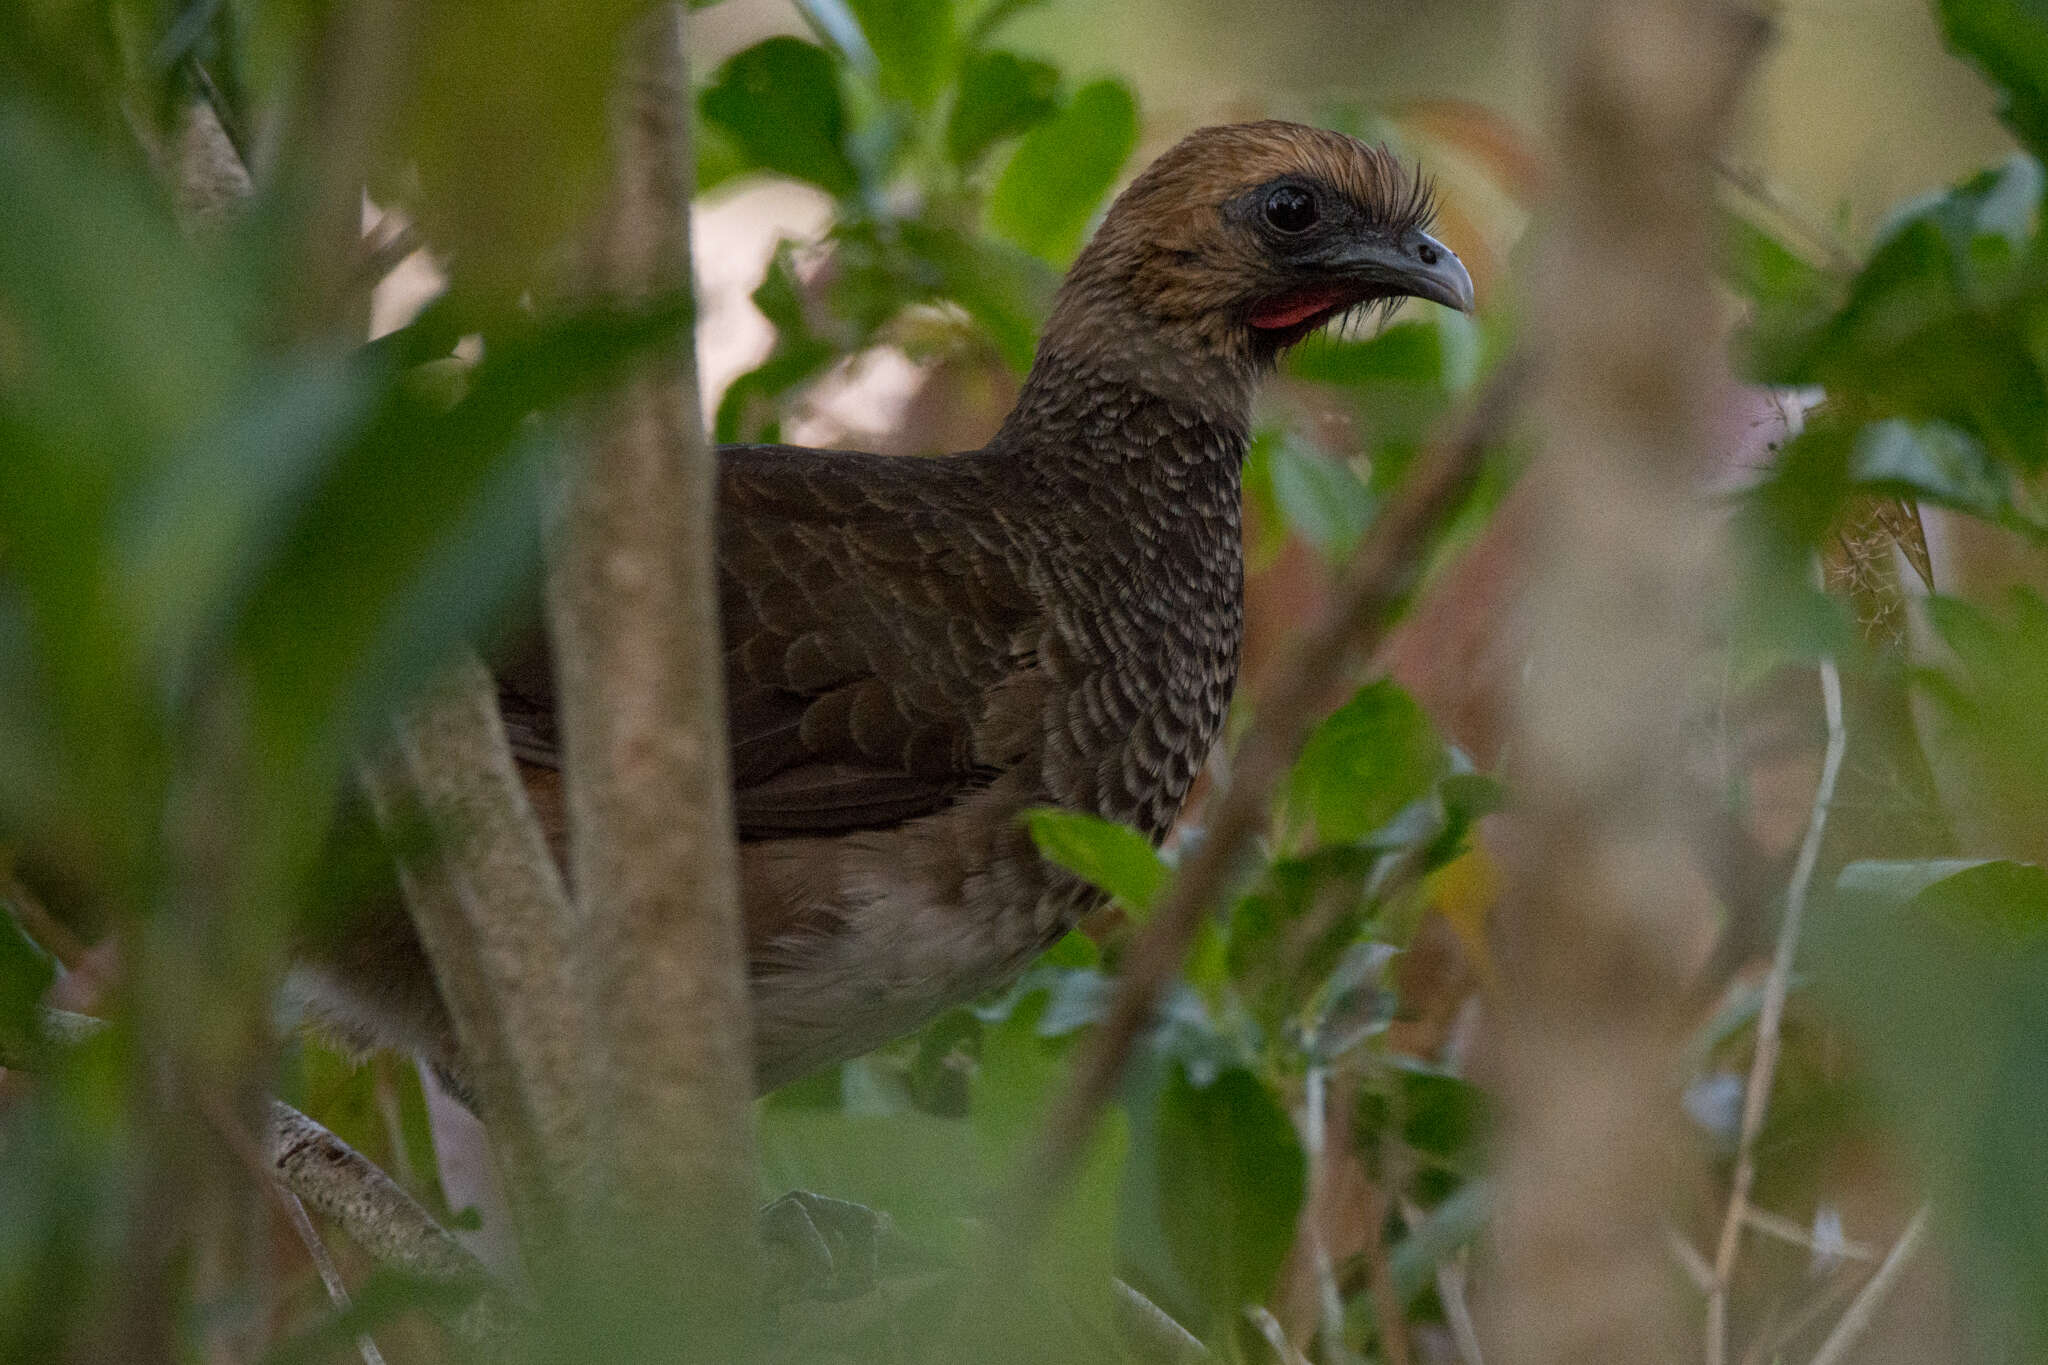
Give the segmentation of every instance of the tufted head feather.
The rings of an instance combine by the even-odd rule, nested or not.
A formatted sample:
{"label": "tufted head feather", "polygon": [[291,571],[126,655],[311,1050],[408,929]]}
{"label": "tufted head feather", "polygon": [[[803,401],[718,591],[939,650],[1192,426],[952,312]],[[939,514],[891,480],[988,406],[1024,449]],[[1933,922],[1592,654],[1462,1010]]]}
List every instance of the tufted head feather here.
{"label": "tufted head feather", "polygon": [[1067,278],[1047,333],[1048,349],[1122,347],[1172,362],[1208,357],[1236,366],[1266,365],[1283,349],[1344,312],[1418,296],[1469,310],[1471,283],[1455,254],[1426,234],[1435,207],[1430,183],[1387,151],[1343,134],[1278,120],[1199,129],[1154,161],[1117,199]]}

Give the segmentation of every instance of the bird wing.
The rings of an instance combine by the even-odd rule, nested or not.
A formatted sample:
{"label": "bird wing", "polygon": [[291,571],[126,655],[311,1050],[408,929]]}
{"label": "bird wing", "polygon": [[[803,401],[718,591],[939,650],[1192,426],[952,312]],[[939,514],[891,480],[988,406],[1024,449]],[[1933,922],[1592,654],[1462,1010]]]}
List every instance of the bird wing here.
{"label": "bird wing", "polygon": [[[769,446],[722,449],[717,557],[736,821],[743,839],[881,828],[939,809],[962,791],[987,782],[1011,755],[990,751],[989,702],[1001,685],[1032,665],[1041,615],[1022,555],[1015,552],[982,471],[959,459],[934,461]],[[499,668],[501,703],[513,751],[526,762],[558,767],[551,671],[529,643],[520,660]]]}

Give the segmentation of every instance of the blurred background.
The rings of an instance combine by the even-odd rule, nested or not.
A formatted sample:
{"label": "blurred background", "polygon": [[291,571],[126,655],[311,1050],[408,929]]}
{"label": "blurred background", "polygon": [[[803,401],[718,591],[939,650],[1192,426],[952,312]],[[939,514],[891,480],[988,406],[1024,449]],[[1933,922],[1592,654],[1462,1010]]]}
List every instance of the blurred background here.
{"label": "blurred background", "polygon": [[[342,930],[426,836],[411,808],[368,819],[354,774],[458,646],[488,642],[534,595],[552,476],[575,450],[577,406],[689,329],[685,299],[592,303],[573,263],[608,167],[603,107],[633,4],[409,5],[400,0],[26,0],[0,26],[0,892],[0,1361],[511,1359],[338,1214],[275,1197],[264,1105],[276,1093],[350,1143],[493,1268],[517,1256],[478,1127],[422,1067],[298,1025],[281,985],[305,944]],[[2048,251],[2040,240],[2048,25],[2019,0],[1786,0],[1712,175],[1717,307],[1704,489],[1728,545],[1685,676],[1686,770],[1707,833],[1645,896],[1685,909],[1674,952],[1698,970],[1670,1104],[1680,1136],[1658,1267],[1691,1323],[1722,1302],[1740,1362],[2048,1359],[2048,638]],[[1508,628],[1540,532],[1516,479],[1547,437],[1534,418],[1501,431],[1387,647],[1329,682],[1328,707],[1096,1140],[1042,1255],[992,1289],[974,1261],[990,1200],[1034,1139],[1231,752],[1219,749],[1182,826],[1157,856],[1097,822],[1044,820],[1040,848],[1114,896],[1015,985],[899,1043],[761,1100],[761,1197],[814,1189],[888,1213],[892,1230],[857,1294],[768,1307],[762,1360],[1124,1360],[1474,1365],[1505,1251],[1488,1240],[1499,1160],[1502,837],[1517,789],[1515,700],[1528,660]],[[1230,736],[1255,723],[1260,687],[1414,468],[1534,338],[1558,180],[1556,6],[1425,0],[722,0],[691,11],[698,364],[713,437],[932,455],[980,446],[1014,398],[1059,277],[1114,191],[1187,130],[1217,121],[1290,117],[1385,141],[1436,180],[1443,236],[1478,282],[1476,318],[1420,304],[1301,345],[1263,395],[1247,464],[1247,677]],[[1774,965],[1785,904],[1812,893],[1810,933]],[[1821,679],[1842,687],[1837,783]]]}

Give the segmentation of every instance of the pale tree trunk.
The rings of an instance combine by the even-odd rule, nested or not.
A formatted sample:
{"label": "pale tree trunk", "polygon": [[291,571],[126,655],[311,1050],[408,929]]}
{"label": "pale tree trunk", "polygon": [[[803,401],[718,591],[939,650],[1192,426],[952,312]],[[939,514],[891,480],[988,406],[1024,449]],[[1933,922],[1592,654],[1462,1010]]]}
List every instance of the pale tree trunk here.
{"label": "pale tree trunk", "polygon": [[[714,563],[715,458],[703,430],[688,333],[672,351],[651,355],[593,415],[593,430],[572,483],[548,585],[565,751],[573,886],[578,903],[592,1048],[597,1205],[652,1338],[687,1324],[699,1351],[716,1357],[712,1331],[745,1319],[753,1266],[752,1070],[750,1020],[732,830]],[[693,182],[682,7],[664,6],[634,34],[616,109],[618,179],[588,256],[592,287],[606,298],[629,303],[690,289],[689,206]]]}
{"label": "pale tree trunk", "polygon": [[1505,1118],[1492,1249],[1499,1262],[1488,1307],[1488,1359],[1545,1365],[1674,1360],[1690,1356],[1663,1229],[1673,1191],[1682,1189],[1678,1059],[1685,985],[1711,935],[1712,903],[1689,846],[1681,740],[1686,685],[1701,645],[1715,531],[1702,480],[1711,458],[1707,418],[1723,347],[1711,278],[1710,160],[1765,30],[1758,16],[1724,0],[1574,0],[1558,9],[1557,192],[1551,239],[1530,311],[1545,377],[1537,418],[1543,450],[1527,476],[1537,566],[1514,623],[1529,658],[1509,750],[1516,807],[1506,848],[1511,891],[1497,918],[1502,1007],[1497,1022]]}

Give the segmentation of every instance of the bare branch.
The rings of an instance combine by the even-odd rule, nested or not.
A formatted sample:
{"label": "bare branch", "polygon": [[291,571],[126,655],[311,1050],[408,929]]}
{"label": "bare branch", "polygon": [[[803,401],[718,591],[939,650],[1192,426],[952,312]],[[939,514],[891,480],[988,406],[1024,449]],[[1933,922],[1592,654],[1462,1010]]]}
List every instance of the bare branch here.
{"label": "bare branch", "polygon": [[1822,767],[1806,831],[1796,861],[1774,955],[1758,1017],[1755,1051],[1746,1087],[1737,1154],[1728,1205],[1715,1258],[1713,1285],[1708,1304],[1706,1357],[1710,1365],[1722,1365],[1727,1355],[1727,1294],[1740,1250],[1741,1232],[1749,1218],[1748,1200],[1756,1172],[1755,1145],[1767,1112],[1781,1046],[1781,1025],[1804,914],[1846,748],[1841,682],[1835,661],[1823,658],[1819,671],[1828,735]]}
{"label": "bare branch", "polygon": [[[338,1309],[347,1310],[353,1303],[338,1267],[298,1197],[287,1190],[280,1190],[281,1202],[293,1229],[312,1261],[332,1304]],[[369,1333],[361,1333],[356,1340],[363,1365],[387,1365],[380,1351]]]}
{"label": "bare branch", "polygon": [[579,1047],[586,1030],[572,972],[576,934],[568,900],[507,748],[492,681],[475,657],[464,654],[400,734],[395,761],[365,769],[365,785],[381,819],[388,820],[408,789],[416,792],[440,836],[435,851],[403,862],[400,881],[474,1076],[479,1113],[490,1128],[524,1243],[559,1233],[577,1186],[585,1107]]}
{"label": "bare branch", "polygon": [[1857,1295],[1812,1360],[1811,1365],[1840,1365],[1860,1339],[1915,1253],[1924,1235],[1930,1211],[1924,1204],[1913,1216],[1881,1264]]}
{"label": "bare branch", "polygon": [[[598,411],[572,486],[548,585],[564,746],[573,880],[585,927],[581,948],[594,1023],[595,1103],[604,1134],[600,1195],[607,1213],[634,1229],[652,1319],[695,1303],[698,1328],[733,1321],[732,1303],[749,1301],[753,1237],[751,1022],[733,840],[713,556],[715,460],[702,428],[693,355],[687,344],[650,358]],[[613,194],[588,256],[594,288],[622,300],[689,291],[690,111],[681,6],[662,5],[632,38],[616,118],[617,173]]]}
{"label": "bare branch", "polygon": [[1164,1365],[1199,1365],[1212,1359],[1211,1355],[1198,1339],[1150,1299],[1122,1280],[1112,1281],[1112,1303],[1116,1327],[1125,1344],[1140,1359]]}

